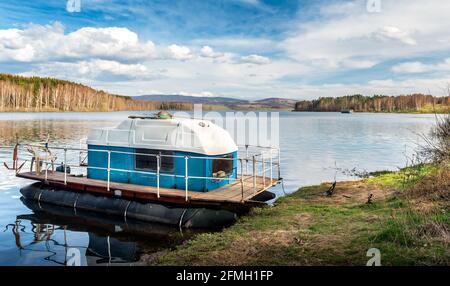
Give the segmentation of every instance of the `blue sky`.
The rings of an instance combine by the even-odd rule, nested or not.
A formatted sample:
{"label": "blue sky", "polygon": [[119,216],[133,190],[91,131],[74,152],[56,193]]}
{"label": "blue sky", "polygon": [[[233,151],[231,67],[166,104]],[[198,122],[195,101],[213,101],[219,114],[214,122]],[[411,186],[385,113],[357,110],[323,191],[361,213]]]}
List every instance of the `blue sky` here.
{"label": "blue sky", "polygon": [[0,71],[25,75],[48,76],[69,79],[119,94],[135,95],[155,93],[206,96],[230,96],[251,99],[270,97],[281,97],[302,99],[358,93],[369,94],[401,94],[419,92],[443,95],[443,89],[450,80],[450,22],[448,18],[450,1],[438,0],[425,4],[421,0],[283,1],[268,0],[190,1],[133,1],[80,0],[81,12],[71,12],[66,9],[67,0],[53,0],[20,2],[9,0],[1,0],[0,5]]}

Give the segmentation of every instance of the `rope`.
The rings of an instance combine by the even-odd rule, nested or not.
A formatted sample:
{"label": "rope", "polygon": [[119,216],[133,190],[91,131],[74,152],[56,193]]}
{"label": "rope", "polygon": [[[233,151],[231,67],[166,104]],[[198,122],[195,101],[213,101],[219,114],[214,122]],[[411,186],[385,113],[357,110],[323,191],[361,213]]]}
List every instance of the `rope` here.
{"label": "rope", "polygon": [[42,189],[38,197],[38,205],[41,210],[42,208],[42,207],[40,203],[41,196],[42,196],[43,191]]}
{"label": "rope", "polygon": [[79,195],[78,193],[75,201],[73,207],[75,210],[76,211],[77,202],[79,197]]}
{"label": "rope", "polygon": [[195,212],[193,212],[191,216],[186,218],[185,222],[186,221],[189,221],[191,219],[196,215],[197,215],[197,214],[200,210],[201,209],[196,209]]}
{"label": "rope", "polygon": [[124,212],[124,217],[126,223],[127,216],[127,212],[130,205],[132,201],[129,201]]}
{"label": "rope", "polygon": [[179,223],[179,228],[181,232],[182,230],[182,221],[185,214],[187,210],[187,208],[185,209],[184,210],[180,218]]}

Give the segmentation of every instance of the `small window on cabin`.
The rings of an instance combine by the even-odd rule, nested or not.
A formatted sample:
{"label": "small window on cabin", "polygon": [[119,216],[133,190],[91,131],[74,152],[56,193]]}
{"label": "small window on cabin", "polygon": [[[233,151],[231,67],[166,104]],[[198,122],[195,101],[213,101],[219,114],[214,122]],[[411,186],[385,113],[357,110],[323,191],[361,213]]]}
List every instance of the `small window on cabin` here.
{"label": "small window on cabin", "polygon": [[160,166],[160,172],[172,172],[174,168],[174,157],[173,159],[174,152],[170,151],[155,150],[143,149],[136,149],[135,162],[135,168],[139,170],[157,171],[157,155],[161,155]]}
{"label": "small window on cabin", "polygon": [[231,175],[233,172],[233,157],[230,153],[230,155],[223,156],[222,158],[218,159],[214,159],[212,162],[212,169],[213,177],[225,177]]}

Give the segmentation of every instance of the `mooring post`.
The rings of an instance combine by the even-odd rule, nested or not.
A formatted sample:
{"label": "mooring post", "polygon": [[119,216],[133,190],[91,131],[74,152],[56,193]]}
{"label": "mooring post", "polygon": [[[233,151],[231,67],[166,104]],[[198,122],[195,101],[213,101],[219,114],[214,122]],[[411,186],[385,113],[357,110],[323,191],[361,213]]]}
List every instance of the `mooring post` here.
{"label": "mooring post", "polygon": [[157,179],[156,177],[157,181],[157,197],[160,198],[160,155],[157,155]]}
{"label": "mooring post", "polygon": [[108,157],[107,174],[107,191],[110,191],[110,173],[111,161],[110,163],[111,159],[111,150],[108,150]]}
{"label": "mooring post", "polygon": [[188,178],[189,180],[188,173],[189,175],[188,170],[188,156],[185,156],[185,191],[186,201],[188,201]]}
{"label": "mooring post", "polygon": [[64,184],[67,185],[67,148],[65,148],[64,151],[64,167],[63,165],[64,171]]}
{"label": "mooring post", "polygon": [[19,171],[18,161],[19,155],[19,143],[17,138],[17,142],[14,149],[13,154],[13,167],[17,176],[18,173]]}
{"label": "mooring post", "polygon": [[255,194],[256,192],[256,157],[254,154],[252,157],[252,163],[253,167],[252,165],[253,170],[252,174],[253,178],[253,190]]}
{"label": "mooring post", "polygon": [[17,175],[19,170],[18,169],[19,151],[19,146],[20,148],[18,133],[15,134],[16,142],[13,153],[13,167],[15,171],[16,175]]}

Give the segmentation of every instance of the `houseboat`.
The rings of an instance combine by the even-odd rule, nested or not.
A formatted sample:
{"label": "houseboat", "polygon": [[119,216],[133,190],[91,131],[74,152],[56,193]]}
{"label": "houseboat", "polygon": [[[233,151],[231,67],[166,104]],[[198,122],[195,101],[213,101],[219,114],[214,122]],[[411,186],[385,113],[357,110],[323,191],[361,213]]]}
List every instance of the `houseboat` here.
{"label": "houseboat", "polygon": [[[131,116],[114,128],[92,129],[89,134],[84,148],[72,148],[64,146],[50,146],[49,141],[42,144],[16,145],[14,153],[13,167],[18,177],[39,181],[20,190],[25,199],[77,209],[99,212],[136,219],[190,227],[214,225],[239,213],[248,211],[251,207],[263,206],[276,196],[269,190],[281,182],[280,161],[279,148],[246,145],[239,148],[227,131],[208,120],[174,117],[165,111],[152,116]],[[24,150],[29,154],[29,158],[21,159],[20,153]],[[74,162],[74,152],[78,153]]]}

